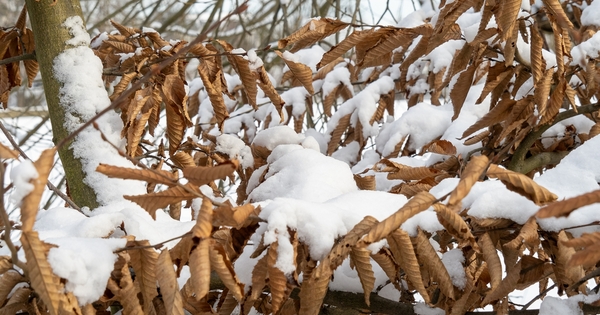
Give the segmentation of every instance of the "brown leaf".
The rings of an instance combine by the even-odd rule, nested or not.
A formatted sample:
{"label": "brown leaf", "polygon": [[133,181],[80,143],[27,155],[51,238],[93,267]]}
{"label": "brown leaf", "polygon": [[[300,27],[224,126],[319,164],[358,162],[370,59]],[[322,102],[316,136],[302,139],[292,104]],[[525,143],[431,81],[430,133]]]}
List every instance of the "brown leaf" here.
{"label": "brown leaf", "polygon": [[179,151],[172,155],[171,154],[171,159],[179,168],[184,169],[190,167],[196,167],[196,164],[194,160],[191,155],[184,151]]}
{"label": "brown leaf", "polygon": [[538,185],[535,181],[523,174],[500,168],[496,164],[491,164],[486,174],[490,177],[500,179],[506,186],[509,190],[514,191],[526,197],[539,205],[547,203],[556,200],[557,196],[543,187]]}
{"label": "brown leaf", "polygon": [[190,183],[189,183],[183,186],[175,186],[163,191],[156,192],[143,195],[138,195],[134,196],[128,195],[122,196],[126,199],[135,202],[147,211],[155,219],[156,210],[166,207],[171,204],[174,203],[195,198],[199,196],[198,187]]}
{"label": "brown leaf", "polygon": [[296,79],[300,82],[309,93],[310,95],[314,95],[314,91],[312,83],[312,70],[307,65],[287,59],[285,57],[283,53],[279,51],[275,51],[278,56],[283,59],[285,63],[293,74]]}
{"label": "brown leaf", "polygon": [[512,34],[513,28],[517,27],[518,19],[517,21],[518,15],[521,9],[521,1],[517,0],[511,0],[507,1],[504,1],[500,7],[500,13],[497,22],[502,32],[503,40],[506,41],[510,36]]}
{"label": "brown leaf", "polygon": [[378,224],[365,236],[361,242],[368,244],[379,241],[380,240],[399,228],[404,222],[416,214],[425,210],[431,206],[436,199],[434,196],[427,192],[421,192],[408,201],[406,204],[393,214]]}
{"label": "brown leaf", "polygon": [[107,287],[111,292],[117,296],[119,301],[123,308],[123,314],[144,315],[138,296],[140,292],[137,286],[133,284],[132,276],[129,270],[129,265],[125,262],[120,270],[122,276],[120,280],[120,284],[118,284],[110,277]]}
{"label": "brown leaf", "polygon": [[488,233],[484,233],[479,240],[479,245],[482,251],[484,260],[487,264],[489,273],[491,280],[490,284],[493,292],[499,285],[502,281],[502,276],[503,272],[502,267],[499,256],[498,256],[495,245],[492,240]]}
{"label": "brown leaf", "polygon": [[229,114],[223,98],[223,87],[220,78],[222,74],[222,70],[220,68],[216,73],[214,80],[204,71],[199,71],[200,76],[204,84],[205,89],[207,93],[215,114],[215,117],[220,128],[222,127],[224,120],[228,118]]}
{"label": "brown leaf", "polygon": [[177,280],[177,276],[173,267],[173,264],[168,250],[163,250],[157,258],[156,269],[157,280],[159,284],[167,315],[184,315],[182,298]]}
{"label": "brown leaf", "polygon": [[211,263],[209,249],[211,245],[210,239],[201,239],[197,246],[191,253],[189,259],[189,264],[191,276],[190,279],[192,286],[196,295],[196,301],[204,298],[210,289]]}
{"label": "brown leaf", "polygon": [[54,157],[56,150],[54,147],[43,151],[38,160],[33,163],[38,173],[38,177],[32,180],[34,188],[27,196],[23,198],[21,208],[21,217],[22,225],[21,229],[23,232],[32,231],[38,211],[40,200],[45,189],[48,177],[54,163]]}
{"label": "brown leaf", "polygon": [[207,197],[203,197],[201,206],[197,217],[195,226],[192,228],[192,232],[193,236],[202,239],[210,237],[213,227],[212,220],[213,222],[213,205],[211,200]]}
{"label": "brown leaf", "polygon": [[[17,284],[21,282],[25,282],[26,280],[20,273],[14,270],[9,270],[5,272],[0,276],[0,299],[1,303],[4,303]],[[12,263],[11,266],[12,268]]]}
{"label": "brown leaf", "polygon": [[136,169],[114,166],[101,163],[95,170],[111,178],[117,178],[138,180],[171,186],[175,185],[177,182],[177,175],[165,170],[141,169]]}
{"label": "brown leaf", "polygon": [[489,161],[486,155],[476,156],[472,157],[462,173],[461,178],[456,188],[452,192],[449,198],[448,206],[453,206],[458,204],[469,192],[472,187],[479,179],[487,167]]}
{"label": "brown leaf", "polygon": [[480,249],[472,233],[470,228],[461,216],[457,213],[449,209],[445,205],[438,203],[434,204],[434,208],[439,217],[441,217],[440,223],[446,227],[446,222],[451,228],[446,228],[447,233],[448,232],[463,244],[466,243],[470,244],[476,252],[480,252]]}
{"label": "brown leaf", "polygon": [[350,124],[350,119],[352,114],[348,114],[339,119],[337,126],[335,126],[331,133],[331,137],[328,144],[327,149],[327,155],[331,155],[339,147],[342,136]]}
{"label": "brown leaf", "polygon": [[459,74],[458,78],[454,86],[450,93],[450,98],[451,98],[454,110],[454,114],[451,120],[455,120],[458,116],[463,105],[466,99],[467,95],[471,88],[474,73],[477,67],[473,63],[463,72]]}
{"label": "brown leaf", "polygon": [[547,104],[543,111],[539,111],[542,117],[539,123],[541,125],[552,122],[558,113],[563,104],[563,100],[565,96],[566,85],[566,81],[562,78],[561,78],[556,87],[552,92],[550,99]]}
{"label": "brown leaf", "polygon": [[186,125],[184,116],[180,112],[175,105],[167,104],[166,106],[167,128],[167,135],[169,142],[169,154],[174,155],[182,141],[186,130]]}
{"label": "brown leaf", "polygon": [[221,245],[210,239],[207,240],[210,241],[209,253],[211,269],[215,271],[223,283],[233,295],[238,302],[243,301],[244,291],[244,285],[240,283],[236,275],[231,262]]}
{"label": "brown leaf", "polygon": [[562,28],[569,29],[573,29],[574,27],[564,10],[560,1],[558,0],[543,0],[544,5],[547,10],[554,16],[558,25]]}
{"label": "brown leaf", "polygon": [[531,48],[530,53],[531,65],[531,69],[533,76],[535,85],[544,77],[542,75],[545,69],[545,61],[542,56],[543,40],[541,35],[538,30],[538,26],[534,24],[530,25],[531,41]]}
{"label": "brown leaf", "polygon": [[271,302],[273,310],[273,313],[278,313],[277,312],[283,304],[287,298],[289,294],[286,289],[287,289],[287,278],[285,274],[280,269],[276,267],[276,263],[278,254],[278,241],[271,244],[267,253],[267,265],[269,284],[270,289],[271,293]]}
{"label": "brown leaf", "polygon": [[262,89],[265,94],[271,101],[277,110],[277,111],[280,116],[282,123],[284,119],[284,116],[282,111],[285,101],[281,97],[273,85],[265,69],[261,66],[258,70],[257,85]]}
{"label": "brown leaf", "polygon": [[426,150],[428,152],[440,154],[445,155],[456,155],[457,151],[456,152],[456,148],[450,141],[446,140],[436,140],[427,145]]}
{"label": "brown leaf", "polygon": [[490,292],[486,294],[481,304],[483,306],[488,304],[493,301],[500,299],[506,296],[511,292],[516,289],[517,284],[520,278],[521,266],[521,260],[516,265],[511,268],[507,268],[507,274],[506,278],[502,279],[501,283],[494,289]]}
{"label": "brown leaf", "polygon": [[449,298],[455,300],[454,287],[448,271],[437,254],[436,250],[434,249],[427,236],[420,230],[418,230],[418,234],[416,240],[416,250],[419,262],[427,266],[432,275],[433,278],[438,284],[442,293]]}
{"label": "brown leaf", "polygon": [[290,49],[291,52],[295,52],[303,48],[310,46],[318,41],[347,27],[349,24],[336,19],[324,18],[320,18],[318,19],[314,18],[304,26],[302,28],[283,39],[279,40],[277,48],[282,49],[291,44],[294,46]]}
{"label": "brown leaf", "polygon": [[1,142],[0,145],[0,159],[18,159],[19,157],[19,152],[16,150],[11,149],[3,144]]}
{"label": "brown leaf", "polygon": [[509,242],[504,245],[507,247],[513,249],[518,249],[523,243],[531,246],[533,242],[538,242],[539,245],[538,225],[534,215],[522,226],[520,231],[516,238]]}
{"label": "brown leaf", "polygon": [[370,250],[366,248],[362,247],[353,247],[350,253],[350,257],[352,262],[353,262],[363,289],[364,294],[365,302],[370,307],[370,295],[374,288],[375,278],[371,263]]}
{"label": "brown leaf", "polygon": [[372,30],[364,30],[366,31],[355,30],[347,37],[342,40],[339,44],[335,45],[328,51],[323,55],[321,59],[316,68],[320,69],[325,66],[342,56],[349,50],[356,45],[368,35],[372,33]]}
{"label": "brown leaf", "polygon": [[128,250],[130,257],[130,262],[135,272],[135,283],[138,284],[143,297],[144,304],[143,309],[146,314],[157,314],[152,301],[158,294],[156,285],[157,281],[156,266],[158,258],[158,253],[151,247],[149,247],[150,243],[146,240],[141,241],[133,241],[128,243],[129,247],[141,247],[141,249],[136,249]]}
{"label": "brown leaf", "polygon": [[254,214],[257,210],[254,205],[250,204],[240,206],[236,207],[232,207],[228,205],[221,206],[215,210],[214,215],[214,225],[220,225],[231,226],[237,229],[239,229],[246,225],[248,220],[247,220],[250,215]]}
{"label": "brown leaf", "polygon": [[571,212],[581,207],[595,203],[600,202],[600,190],[597,190],[581,195],[564,200],[558,201],[551,204],[547,206],[542,208],[537,212],[536,217],[541,218],[568,216]]}
{"label": "brown leaf", "polygon": [[413,167],[407,166],[400,169],[396,172],[392,172],[388,173],[387,179],[392,180],[400,179],[405,181],[414,180],[420,180],[438,175],[440,171],[433,168],[427,167]]}
{"label": "brown leaf", "polygon": [[508,98],[504,98],[486,114],[474,124],[465,130],[461,137],[464,138],[481,129],[489,126],[493,125],[502,121],[507,118],[512,108],[517,102],[512,99]]}
{"label": "brown leaf", "polygon": [[21,242],[25,253],[27,270],[30,282],[32,287],[42,300],[52,315],[58,315],[62,298],[62,289],[58,277],[52,272],[52,268],[47,260],[48,245],[41,241],[36,231],[28,230],[23,230],[21,236]]}
{"label": "brown leaf", "polygon": [[256,74],[250,70],[249,65],[249,61],[241,56],[235,55],[227,54],[227,57],[234,69],[238,74],[244,88],[244,90],[248,99],[248,102],[255,110],[258,109],[256,99],[258,91],[257,87],[256,78]]}
{"label": "brown leaf", "polygon": [[217,179],[223,179],[228,176],[232,174],[238,167],[240,163],[236,160],[231,160],[212,167],[205,167],[201,166],[191,167],[187,167],[183,169],[183,176],[191,183],[195,185],[200,186],[207,184]]}

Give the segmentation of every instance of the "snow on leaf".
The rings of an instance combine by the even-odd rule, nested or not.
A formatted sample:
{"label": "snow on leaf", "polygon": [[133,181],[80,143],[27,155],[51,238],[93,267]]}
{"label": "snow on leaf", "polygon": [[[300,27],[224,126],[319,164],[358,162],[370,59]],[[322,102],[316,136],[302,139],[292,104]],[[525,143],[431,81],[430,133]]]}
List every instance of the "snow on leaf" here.
{"label": "snow on leaf", "polygon": [[276,51],[277,55],[284,60],[285,63],[289,68],[293,75],[306,89],[310,95],[314,95],[314,91],[312,81],[312,70],[306,65],[289,58],[288,52],[284,52]]}

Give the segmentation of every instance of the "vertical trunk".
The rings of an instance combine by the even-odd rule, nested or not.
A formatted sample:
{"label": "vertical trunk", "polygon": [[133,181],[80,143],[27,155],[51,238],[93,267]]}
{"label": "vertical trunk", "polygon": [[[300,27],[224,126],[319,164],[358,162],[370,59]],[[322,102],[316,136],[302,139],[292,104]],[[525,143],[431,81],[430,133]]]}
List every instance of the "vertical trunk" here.
{"label": "vertical trunk", "polygon": [[[58,0],[52,5],[53,0],[26,0],[27,6],[32,27],[35,37],[36,55],[40,68],[49,112],[53,130],[53,140],[55,144],[59,142],[67,136],[68,132],[64,124],[65,110],[60,103],[59,93],[60,85],[53,72],[53,62],[56,57],[69,47],[64,43],[73,36],[62,25],[69,16],[82,16],[79,0]],[[80,206],[97,207],[96,194],[84,181],[85,175],[83,171],[81,161],[74,157],[73,153],[68,144],[59,149],[59,156],[63,164],[71,198]]]}

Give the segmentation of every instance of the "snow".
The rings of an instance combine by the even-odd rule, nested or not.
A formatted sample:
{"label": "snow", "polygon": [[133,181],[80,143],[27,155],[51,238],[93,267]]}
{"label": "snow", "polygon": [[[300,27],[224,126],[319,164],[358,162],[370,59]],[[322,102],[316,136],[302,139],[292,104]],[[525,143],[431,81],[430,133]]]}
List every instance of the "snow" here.
{"label": "snow", "polygon": [[422,302],[418,302],[414,307],[414,310],[415,314],[422,315],[445,315],[446,313],[445,311],[439,308],[431,307],[426,304]]}
{"label": "snow", "polygon": [[228,155],[230,159],[238,159],[243,168],[248,168],[254,166],[254,159],[250,147],[245,144],[242,140],[232,135],[223,134],[217,137],[217,144],[215,150],[218,152],[224,153]]}
{"label": "snow", "polygon": [[443,254],[442,258],[442,262],[447,270],[452,280],[453,285],[462,290],[466,287],[467,280],[463,264],[465,263],[465,258],[463,254],[461,249],[453,249]]}
{"label": "snow", "polygon": [[600,298],[600,295],[594,294],[587,296],[579,294],[579,295],[572,296],[566,299],[562,299],[555,297],[549,297],[544,298],[539,310],[539,315],[552,315],[556,314],[569,315],[579,315],[584,313],[579,306],[579,303],[582,302],[589,304],[594,302]]}
{"label": "snow", "polygon": [[13,202],[20,204],[23,198],[33,191],[34,187],[34,183],[30,183],[38,177],[38,173],[33,163],[29,160],[25,160],[11,170],[10,177],[13,184],[14,189],[10,197]]}
{"label": "snow", "polygon": [[[574,46],[571,51],[571,56],[574,58],[570,65],[579,65],[585,68],[585,66],[587,63],[588,59],[594,59],[600,57],[600,33],[595,33],[592,37],[583,42],[578,45]],[[596,16],[598,15],[596,12]]]}
{"label": "snow", "polygon": [[592,1],[583,11],[581,15],[581,21],[582,25],[587,26],[600,26],[600,15],[598,15],[598,12],[600,12],[600,2],[596,1]]}
{"label": "snow", "polygon": [[256,70],[263,66],[263,61],[257,56],[256,51],[255,49],[250,49],[252,50],[247,51],[246,59],[247,58],[249,62],[249,67],[251,71],[258,71]]}

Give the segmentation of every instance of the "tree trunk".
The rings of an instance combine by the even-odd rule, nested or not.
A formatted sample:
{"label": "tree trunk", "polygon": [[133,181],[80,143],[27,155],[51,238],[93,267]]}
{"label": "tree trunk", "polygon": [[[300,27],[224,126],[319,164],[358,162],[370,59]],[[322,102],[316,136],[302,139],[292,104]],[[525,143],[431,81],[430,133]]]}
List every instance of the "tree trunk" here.
{"label": "tree trunk", "polygon": [[[56,144],[69,135],[64,123],[65,119],[65,110],[60,101],[59,94],[60,84],[53,73],[53,60],[61,53],[72,46],[68,46],[64,43],[73,36],[62,25],[69,16],[83,16],[79,0],[58,0],[53,4],[53,0],[25,0],[28,10],[32,28],[35,37],[36,51],[36,57],[40,67],[45,93],[53,131],[53,142]],[[85,176],[80,159],[75,158],[69,142],[59,150],[59,155],[63,165],[69,189],[70,196],[77,205],[93,208],[98,206],[95,191],[84,182]]]}

